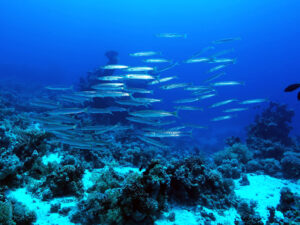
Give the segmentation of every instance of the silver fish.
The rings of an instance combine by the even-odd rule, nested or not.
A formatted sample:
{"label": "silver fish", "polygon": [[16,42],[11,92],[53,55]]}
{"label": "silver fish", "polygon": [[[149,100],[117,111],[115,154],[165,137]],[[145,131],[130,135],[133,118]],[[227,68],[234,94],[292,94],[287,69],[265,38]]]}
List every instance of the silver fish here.
{"label": "silver fish", "polygon": [[216,94],[214,93],[212,94],[210,94],[199,96],[199,99],[205,99],[210,98],[216,96]]}
{"label": "silver fish", "polygon": [[192,58],[185,61],[185,63],[197,63],[210,62],[211,60],[211,58],[206,57],[202,57],[200,58]]}
{"label": "silver fish", "polygon": [[126,70],[126,71],[131,72],[136,72],[151,71],[155,69],[152,67],[142,66],[140,67],[130,67],[127,69]]}
{"label": "silver fish", "polygon": [[147,98],[138,98],[132,97],[132,100],[136,102],[147,104],[158,102],[159,102],[163,101],[161,99]]}
{"label": "silver fish", "polygon": [[112,111],[107,108],[87,108],[87,111],[85,112],[92,114],[112,114]]}
{"label": "silver fish", "polygon": [[129,112],[130,115],[140,117],[153,118],[158,117],[156,118],[165,117],[173,116],[178,117],[178,113],[176,112],[171,112],[160,110],[139,110],[141,111]]}
{"label": "silver fish", "polygon": [[130,79],[137,79],[146,80],[150,80],[155,79],[152,75],[146,74],[127,74],[126,73],[125,78]]}
{"label": "silver fish", "polygon": [[225,72],[221,72],[221,73],[214,75],[210,77],[205,80],[204,79],[204,83],[209,82],[218,78],[226,74]]}
{"label": "silver fish", "polygon": [[115,102],[121,105],[132,106],[143,106],[147,105],[145,103],[137,102],[131,99],[127,100],[115,100]]}
{"label": "silver fish", "polygon": [[226,86],[241,85],[245,85],[245,84],[244,82],[234,81],[221,81],[223,82],[218,82],[210,84],[213,86]]}
{"label": "silver fish", "polygon": [[226,58],[222,58],[216,59],[218,58],[214,58],[209,62],[212,63],[230,63],[235,64],[236,63],[236,59]]}
{"label": "silver fish", "polygon": [[219,65],[212,68],[207,72],[210,73],[211,73],[222,69],[226,67],[226,65],[222,64],[223,65]]}
{"label": "silver fish", "polygon": [[157,84],[169,81],[177,78],[177,76],[169,76],[171,77],[160,78],[150,82],[150,83],[147,84],[151,85]]}
{"label": "silver fish", "polygon": [[161,138],[168,137],[178,137],[183,136],[183,133],[180,131],[152,131],[150,132],[145,132],[143,135],[147,137],[157,137]]}
{"label": "silver fish", "polygon": [[239,103],[241,104],[253,104],[266,102],[269,100],[267,99],[252,99],[250,100],[246,100]]}
{"label": "silver fish", "polygon": [[173,83],[175,84],[170,84],[161,86],[160,88],[162,89],[169,90],[169,89],[182,88],[187,86],[191,84],[187,83]]}
{"label": "silver fish", "polygon": [[149,56],[160,55],[161,53],[153,51],[146,51],[142,52],[138,52],[129,54],[130,56],[137,57],[144,57]]}
{"label": "silver fish", "polygon": [[111,64],[113,65],[107,65],[102,67],[102,69],[106,69],[111,70],[120,69],[123,70],[121,69],[126,69],[130,67],[125,65]]}
{"label": "silver fish", "polygon": [[72,90],[73,88],[73,86],[66,87],[52,86],[46,86],[45,88],[49,90],[58,91],[63,91]]}
{"label": "silver fish", "polygon": [[61,115],[76,114],[82,113],[87,111],[87,109],[81,108],[63,108],[59,109],[47,112],[48,115]]}
{"label": "silver fish", "polygon": [[211,90],[212,88],[213,87],[205,86],[191,86],[189,87],[185,87],[184,90],[192,91],[196,91]]}
{"label": "silver fish", "polygon": [[125,91],[127,92],[134,93],[138,93],[149,94],[153,94],[153,90],[144,89],[140,88],[132,88],[126,87]]}
{"label": "silver fish", "polygon": [[147,59],[143,60],[144,62],[149,63],[170,63],[171,61],[166,59],[160,58],[150,58],[152,59]]}
{"label": "silver fish", "polygon": [[195,111],[203,111],[203,108],[191,106],[175,106],[174,108],[178,110],[182,110]]}
{"label": "silver fish", "polygon": [[218,102],[210,106],[212,108],[218,107],[224,105],[231,103],[238,100],[234,99],[228,99],[230,100],[226,100],[224,101]]}
{"label": "silver fish", "polygon": [[101,76],[103,77],[98,77],[98,80],[107,81],[116,81],[124,79],[124,77],[122,76]]}
{"label": "silver fish", "polygon": [[195,102],[200,100],[199,97],[197,97],[193,98],[183,99],[172,101],[177,104],[186,103],[190,103]]}
{"label": "silver fish", "polygon": [[229,38],[221,39],[214,41],[213,40],[213,44],[220,44],[233,41],[240,40],[242,39],[239,37],[235,37],[233,38]]}
{"label": "silver fish", "polygon": [[227,109],[222,112],[229,113],[242,111],[245,111],[249,109],[247,108],[230,108],[232,109]]}
{"label": "silver fish", "polygon": [[162,33],[155,35],[160,38],[187,38],[187,34],[171,33]]}
{"label": "silver fish", "polygon": [[222,116],[213,118],[211,121],[215,121],[213,122],[224,120],[230,119],[233,117],[230,115],[225,115],[227,116]]}

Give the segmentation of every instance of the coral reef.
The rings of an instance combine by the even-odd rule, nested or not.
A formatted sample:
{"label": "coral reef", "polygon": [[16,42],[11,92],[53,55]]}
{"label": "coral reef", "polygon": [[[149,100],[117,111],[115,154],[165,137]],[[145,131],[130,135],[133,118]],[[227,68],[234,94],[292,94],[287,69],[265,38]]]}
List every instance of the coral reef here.
{"label": "coral reef", "polygon": [[12,203],[7,201],[5,202],[0,202],[0,224],[3,225],[29,225],[34,224],[32,223],[36,221],[36,215],[33,211],[29,211],[26,207],[17,203],[12,204]]}
{"label": "coral reef", "polygon": [[300,197],[291,192],[289,188],[282,188],[281,191],[280,202],[277,207],[277,210],[280,210],[283,214],[285,218],[285,221],[290,223],[291,224],[293,223],[291,222],[300,223]]}
{"label": "coral reef", "polygon": [[274,102],[270,102],[269,107],[264,110],[261,115],[256,116],[254,124],[252,124],[247,128],[248,134],[247,143],[250,148],[256,149],[257,145],[257,141],[254,139],[259,138],[264,140],[268,140],[274,143],[278,142],[284,145],[291,145],[292,141],[289,135],[292,128],[290,124],[295,113],[291,110],[288,110],[286,105],[282,105]]}
{"label": "coral reef", "polygon": [[13,205],[9,202],[0,202],[0,224],[7,225],[13,225],[17,224],[13,221],[12,217],[13,217],[12,209],[13,211],[12,206]]}
{"label": "coral reef", "polygon": [[299,153],[296,153],[296,143],[288,136],[292,128],[290,125],[294,112],[290,110],[288,110],[286,105],[280,105],[280,104],[271,102],[268,108],[260,115],[256,116],[255,122],[248,127],[248,132],[247,145],[254,153],[254,157],[257,162],[252,161],[246,166],[248,171],[252,172],[260,170],[269,175],[277,177],[283,177],[291,179],[297,179],[300,177],[299,170],[300,166]]}
{"label": "coral reef", "polygon": [[[243,223],[241,224],[246,225],[264,225],[264,223],[262,222],[260,217],[256,213],[254,209],[256,207],[256,203],[254,202],[250,202],[250,204],[249,204],[243,200],[242,200],[238,203],[237,210],[241,217]],[[240,222],[236,222],[236,224],[240,224]]]}
{"label": "coral reef", "polygon": [[193,205],[198,204],[212,208],[224,208],[228,207],[232,205],[234,200],[233,188],[233,184],[232,180],[223,178],[221,174],[217,171],[212,169],[204,162],[203,158],[194,157],[192,158],[188,158],[174,162],[167,169],[167,173],[171,175],[170,190],[170,200],[183,204]]}
{"label": "coral reef", "polygon": [[287,178],[291,179],[295,179],[295,178],[299,179],[300,177],[300,152],[293,152],[289,151],[284,153],[283,157],[280,162],[281,163],[283,175]]}
{"label": "coral reef", "polygon": [[83,224],[153,224],[155,219],[159,216],[161,212],[166,206],[167,192],[169,184],[169,180],[167,175],[158,161],[153,161],[148,166],[144,172],[141,175],[136,173],[125,176],[121,176],[116,174],[113,169],[106,170],[97,179],[94,187],[89,190],[91,192],[86,200],[83,200],[79,203],[77,212],[72,217],[74,222],[79,222]]}
{"label": "coral reef", "polygon": [[231,146],[226,148],[222,151],[217,152],[213,155],[213,159],[215,163],[217,166],[217,170],[221,172],[225,178],[231,178],[236,179],[240,178],[242,172],[245,172],[245,166],[253,157],[253,153],[249,150],[247,146],[239,143],[236,143]]}
{"label": "coral reef", "polygon": [[1,131],[3,135],[1,139],[2,139],[2,143],[0,155],[0,184],[7,185],[17,185],[17,183],[21,183],[25,177],[19,175],[21,174],[28,173],[32,176],[42,176],[42,171],[44,167],[41,162],[41,158],[47,151],[46,139],[49,137],[48,134],[35,127],[30,126],[25,129],[19,126],[15,126],[11,123],[5,123],[2,127]]}
{"label": "coral reef", "polygon": [[83,164],[76,160],[72,157],[66,157],[62,163],[55,167],[54,167],[52,172],[49,172],[45,179],[39,187],[42,191],[42,195],[44,200],[50,199],[55,197],[68,196],[75,196],[79,197],[83,195],[83,186],[82,179],[84,171]]}
{"label": "coral reef", "polygon": [[30,211],[24,206],[18,203],[14,203],[13,212],[13,220],[15,221],[16,225],[30,225],[34,223],[32,222],[35,222],[37,217],[35,212],[34,211]]}
{"label": "coral reef", "polygon": [[231,178],[235,179],[240,178],[241,174],[245,172],[258,172],[279,178],[298,179],[300,178],[300,156],[298,152],[297,142],[294,141],[288,136],[291,129],[290,123],[295,112],[288,110],[286,106],[271,102],[269,106],[263,111],[261,115],[257,115],[254,123],[247,128],[248,134],[247,141],[247,146],[242,144],[239,138],[235,137],[231,137],[225,141],[230,146],[221,151],[218,152],[213,155],[213,159],[219,171],[227,178]]}

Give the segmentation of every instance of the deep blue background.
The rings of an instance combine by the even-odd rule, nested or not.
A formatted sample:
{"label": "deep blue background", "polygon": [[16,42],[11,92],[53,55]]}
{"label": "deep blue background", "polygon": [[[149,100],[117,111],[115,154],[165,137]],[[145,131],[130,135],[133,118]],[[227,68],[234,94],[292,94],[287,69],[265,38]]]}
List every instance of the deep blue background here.
{"label": "deep blue background", "polygon": [[[296,113],[294,121],[294,134],[299,134],[300,127],[299,104],[296,100],[296,93],[287,94],[283,92],[284,87],[291,83],[300,82],[300,44],[299,40],[300,8],[300,2],[296,0],[283,1],[275,0],[243,0],[211,0],[207,1],[191,0],[121,0],[109,1],[89,0],[85,1],[77,0],[26,1],[22,0],[5,1],[0,0],[0,77],[11,82],[29,82],[43,85],[56,83],[65,84],[71,84],[78,81],[79,76],[84,76],[86,72],[106,63],[104,52],[112,49],[119,52],[120,63],[135,65],[141,65],[138,60],[129,57],[128,53],[147,50],[162,51],[165,57],[176,60],[185,58],[209,45],[213,40],[230,37],[241,37],[242,40],[220,46],[220,50],[234,48],[232,55],[238,57],[238,63],[226,69],[227,74],[225,80],[246,81],[246,86],[230,88],[226,87],[220,88],[219,95],[214,99],[207,100],[199,105],[207,105],[230,98],[246,99],[251,98],[266,98],[288,104]],[[229,134],[241,134],[242,128],[253,120],[255,114],[261,110],[259,108],[243,113],[235,119],[214,124],[211,129],[201,132],[200,135],[210,144],[218,141]],[[207,78],[206,68],[199,64],[181,66],[166,73],[178,75],[182,81],[198,83]],[[205,125],[211,125],[207,121],[211,118],[222,114],[221,108],[200,113],[183,113],[182,117],[184,121]],[[159,39],[154,35],[163,32],[188,33],[188,39]],[[164,92],[164,99],[176,99],[184,97],[184,92]],[[169,108],[167,100],[162,107]]]}

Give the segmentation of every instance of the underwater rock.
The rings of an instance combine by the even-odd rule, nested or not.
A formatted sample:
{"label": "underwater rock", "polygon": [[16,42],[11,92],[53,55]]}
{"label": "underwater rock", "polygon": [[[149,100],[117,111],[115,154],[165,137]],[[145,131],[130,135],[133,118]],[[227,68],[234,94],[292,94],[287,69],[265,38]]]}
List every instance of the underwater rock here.
{"label": "underwater rock", "polygon": [[242,177],[242,178],[239,182],[241,186],[245,186],[250,184],[250,183],[246,174],[245,173]]}
{"label": "underwater rock", "polygon": [[51,213],[56,213],[60,210],[61,206],[61,204],[59,203],[54,203],[56,204],[52,204],[50,210]]}

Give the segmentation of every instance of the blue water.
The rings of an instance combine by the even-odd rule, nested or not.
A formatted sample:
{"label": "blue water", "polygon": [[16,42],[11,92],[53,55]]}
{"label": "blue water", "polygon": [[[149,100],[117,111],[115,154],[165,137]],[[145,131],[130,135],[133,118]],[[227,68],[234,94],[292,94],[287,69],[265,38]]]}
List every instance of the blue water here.
{"label": "blue water", "polygon": [[[219,80],[231,80],[244,81],[247,85],[238,87],[221,87],[217,98],[206,100],[202,105],[207,106],[213,103],[231,98],[245,99],[264,98],[286,104],[295,111],[293,134],[300,134],[299,101],[296,100],[296,93],[284,93],[283,90],[288,84],[300,82],[300,78],[299,49],[300,51],[299,33],[300,15],[299,17],[300,2],[296,0],[285,1],[257,0],[247,1],[229,0],[225,1],[217,0],[204,1],[192,0],[157,0],[147,1],[143,0],[89,1],[72,0],[28,1],[4,1],[0,2],[0,74],[1,80],[19,83],[30,83],[31,85],[68,84],[78,83],[80,77],[85,76],[86,72],[106,63],[105,51],[114,50],[119,52],[119,63],[139,65],[139,61],[130,57],[128,53],[151,50],[163,52],[164,57],[175,60],[182,60],[210,45],[213,40],[231,37],[241,37],[241,40],[217,46],[220,50],[234,48],[234,52],[229,54],[237,58],[237,64],[226,68],[227,77]],[[199,140],[213,146],[223,142],[224,138],[230,135],[244,135],[244,127],[249,124],[265,105],[265,103],[246,112],[242,112],[234,119],[212,124],[207,121],[211,118],[222,114],[219,109],[201,112],[183,112],[181,118],[186,122],[209,126],[208,130],[198,131],[196,134]],[[179,66],[165,73],[180,76],[180,81],[198,83],[208,77],[207,67],[196,64]],[[172,100],[184,97],[185,93],[178,91],[172,92],[161,92],[165,100],[161,107],[167,109],[171,107],[167,100]],[[165,32],[188,33],[188,39],[158,39],[155,34]]]}

